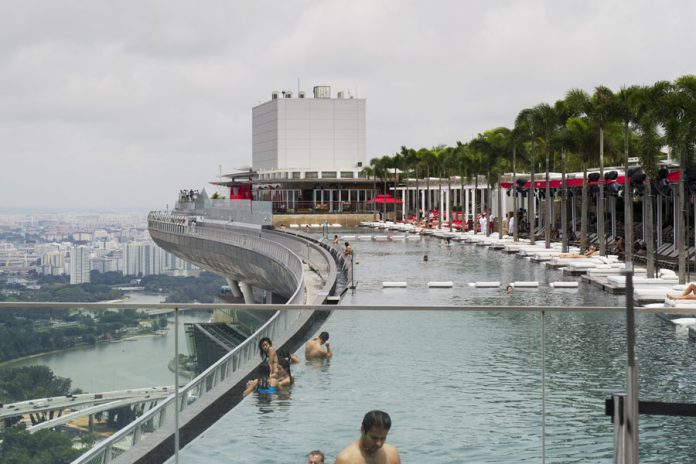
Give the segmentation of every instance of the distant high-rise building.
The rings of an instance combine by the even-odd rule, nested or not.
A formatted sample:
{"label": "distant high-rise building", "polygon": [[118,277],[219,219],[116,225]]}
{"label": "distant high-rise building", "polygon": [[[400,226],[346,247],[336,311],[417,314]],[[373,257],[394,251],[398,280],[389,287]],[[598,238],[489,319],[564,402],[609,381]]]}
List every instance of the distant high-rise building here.
{"label": "distant high-rise building", "polygon": [[90,283],[90,252],[88,248],[84,246],[76,246],[71,249],[70,260],[70,285],[75,284]]}
{"label": "distant high-rise building", "polygon": [[123,275],[156,275],[162,273],[162,256],[164,252],[161,248],[157,247],[153,242],[134,242],[123,245]]}

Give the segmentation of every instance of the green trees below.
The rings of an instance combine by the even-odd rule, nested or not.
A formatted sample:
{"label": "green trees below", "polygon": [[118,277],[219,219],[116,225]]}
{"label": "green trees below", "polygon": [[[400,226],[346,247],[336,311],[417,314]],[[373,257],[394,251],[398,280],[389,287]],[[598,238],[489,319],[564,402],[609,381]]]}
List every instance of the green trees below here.
{"label": "green trees below", "polygon": [[172,277],[164,275],[153,275],[142,277],[141,284],[147,292],[152,292],[167,293],[166,302],[189,302],[212,303],[215,296],[219,293],[220,287],[226,284],[225,280],[216,274],[208,272],[202,272],[199,277]]}
{"label": "green trees below", "polygon": [[103,284],[88,283],[76,285],[71,285],[64,283],[52,283],[42,285],[40,289],[32,289],[22,288],[18,294],[13,294],[6,296],[0,295],[0,301],[44,301],[67,302],[94,302],[117,299],[122,297],[124,292]]}
{"label": "green trees below", "polygon": [[66,395],[70,393],[71,383],[71,379],[56,376],[51,369],[46,366],[35,365],[23,367],[0,368],[0,398],[1,402],[12,402],[25,401],[36,398],[42,398]]}
{"label": "green trees below", "polygon": [[42,430],[32,434],[21,428],[9,427],[0,434],[0,463],[5,464],[68,464],[81,455],[81,451],[73,448],[69,437],[58,432],[47,430]]}

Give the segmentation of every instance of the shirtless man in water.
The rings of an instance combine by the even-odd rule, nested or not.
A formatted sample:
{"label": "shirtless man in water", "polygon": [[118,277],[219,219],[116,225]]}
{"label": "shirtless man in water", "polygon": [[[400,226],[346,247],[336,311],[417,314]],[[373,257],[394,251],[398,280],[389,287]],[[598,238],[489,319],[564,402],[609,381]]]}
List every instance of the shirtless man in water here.
{"label": "shirtless man in water", "polygon": [[[305,352],[305,358],[309,360],[310,359],[317,359],[328,358],[332,357],[332,353],[329,342],[329,333],[324,331],[319,334],[319,336],[307,342]],[[321,346],[325,344],[325,351]]]}
{"label": "shirtless man in water", "polygon": [[387,435],[391,426],[391,420],[388,414],[382,411],[375,410],[367,413],[364,417],[361,427],[361,434],[359,439],[349,445],[340,452],[336,458],[335,464],[400,464],[401,462],[399,453],[395,447],[385,443]]}

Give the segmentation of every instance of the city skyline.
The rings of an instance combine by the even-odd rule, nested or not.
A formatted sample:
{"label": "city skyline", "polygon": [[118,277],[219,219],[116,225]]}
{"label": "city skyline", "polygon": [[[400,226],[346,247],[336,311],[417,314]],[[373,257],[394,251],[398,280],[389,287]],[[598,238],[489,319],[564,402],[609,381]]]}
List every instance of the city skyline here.
{"label": "city skyline", "polygon": [[38,0],[7,5],[3,10],[0,64],[0,111],[2,135],[0,193],[12,201],[1,204],[0,212],[81,211],[144,211],[171,208],[181,188],[214,190],[208,182],[239,167],[251,165],[251,108],[270,99],[272,91],[310,92],[314,85],[331,85],[333,95],[342,90],[366,100],[366,160],[398,151],[401,145],[418,147],[467,141],[481,131],[504,125],[509,127],[520,110],[539,103],[556,101],[573,87],[590,91],[599,84],[616,90],[623,85],[648,84],[694,72],[696,61],[688,49],[696,37],[690,22],[696,15],[696,5],[686,1],[669,2],[669,9],[648,1],[556,2],[549,0],[486,3],[442,2],[432,5],[410,1],[356,2],[274,2],[259,4],[212,2],[205,8],[185,2],[142,2],[134,6],[105,3],[57,3]]}

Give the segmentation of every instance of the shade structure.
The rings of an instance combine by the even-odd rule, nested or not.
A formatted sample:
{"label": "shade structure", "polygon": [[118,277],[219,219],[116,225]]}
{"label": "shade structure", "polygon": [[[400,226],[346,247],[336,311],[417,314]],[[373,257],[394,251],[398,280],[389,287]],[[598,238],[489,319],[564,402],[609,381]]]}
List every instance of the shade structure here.
{"label": "shade structure", "polygon": [[382,203],[392,204],[396,203],[397,204],[401,204],[402,202],[401,200],[395,199],[392,195],[388,194],[379,194],[374,198],[368,201],[368,203],[373,203],[384,204]]}

